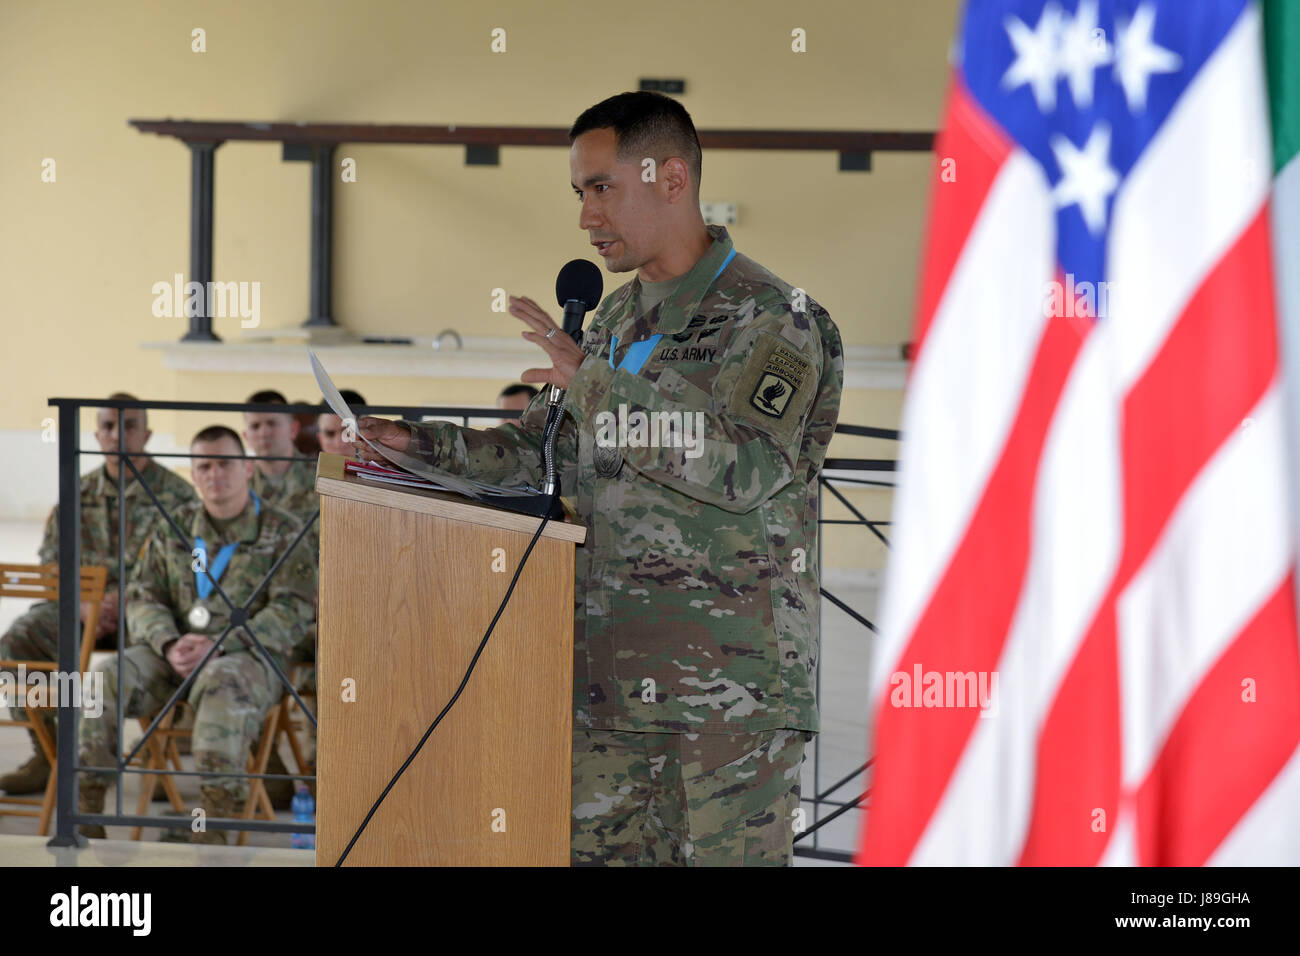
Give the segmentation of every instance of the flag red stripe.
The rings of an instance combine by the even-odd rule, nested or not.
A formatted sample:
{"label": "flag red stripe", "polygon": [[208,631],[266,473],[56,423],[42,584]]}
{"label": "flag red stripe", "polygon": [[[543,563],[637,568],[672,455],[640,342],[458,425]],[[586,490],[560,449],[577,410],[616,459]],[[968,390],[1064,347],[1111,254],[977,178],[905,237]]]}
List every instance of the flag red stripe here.
{"label": "flag red stripe", "polygon": [[1118,574],[1127,580],[1147,554],[1182,493],[1205,463],[1257,403],[1275,377],[1278,358],[1267,206],[1263,208],[1198,290],[1150,366],[1125,400],[1123,431],[1125,483],[1125,555]]}
{"label": "flag red stripe", "polygon": [[[895,667],[910,676],[916,663],[927,671],[992,672],[996,667],[1020,593],[1029,553],[1032,501],[1042,447],[1063,388],[1090,325],[1085,319],[1057,318],[1047,322],[1008,441],[963,538]],[[870,826],[865,828],[860,861],[870,865],[900,865],[906,863],[930,818],[968,740],[979,711],[973,707],[893,707],[887,692],[880,704],[876,722],[876,764]]]}
{"label": "flag red stripe", "polygon": [[[1036,754],[1035,789],[1030,824],[1018,866],[1054,865],[1077,866],[1095,864],[1104,850],[1117,813],[1121,781],[1120,744],[1121,736],[1116,631],[1115,590],[1104,598],[1045,719]],[[1099,820],[1105,825],[1100,829],[1095,828]]]}
{"label": "flag red stripe", "polygon": [[[918,356],[949,278],[1000,169],[1013,147],[1011,141],[971,96],[960,74],[954,74],[950,84],[946,122],[935,142],[935,161],[932,172],[933,198],[926,229],[926,256],[921,274],[913,360]],[[947,159],[956,180],[946,183],[942,177]]]}
{"label": "flag red stripe", "polygon": [[1088,824],[1095,810],[1102,809],[1111,822],[1117,818],[1120,783],[1120,722],[1115,612],[1118,596],[1144,561],[1180,499],[1197,474],[1263,395],[1276,373],[1277,351],[1271,280],[1267,210],[1263,208],[1202,284],[1150,365],[1123,402],[1124,546],[1116,576],[1061,686],[1040,735],[1033,814],[1020,862],[1025,865],[1092,865],[1099,860],[1111,830],[1098,834]]}
{"label": "flag red stripe", "polygon": [[[1300,743],[1300,658],[1296,626],[1294,569],[1208,673],[1191,696],[1136,798],[1139,865],[1202,866],[1283,768]],[[1246,702],[1243,680],[1253,680],[1256,700]]]}

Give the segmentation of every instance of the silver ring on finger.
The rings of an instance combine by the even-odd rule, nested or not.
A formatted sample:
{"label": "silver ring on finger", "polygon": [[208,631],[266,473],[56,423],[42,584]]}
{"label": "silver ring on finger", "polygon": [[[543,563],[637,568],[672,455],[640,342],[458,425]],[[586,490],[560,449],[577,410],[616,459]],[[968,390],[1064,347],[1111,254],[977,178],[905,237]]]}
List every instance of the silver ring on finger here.
{"label": "silver ring on finger", "polygon": [[557,333],[558,329],[553,328],[544,336],[548,339],[550,339]]}

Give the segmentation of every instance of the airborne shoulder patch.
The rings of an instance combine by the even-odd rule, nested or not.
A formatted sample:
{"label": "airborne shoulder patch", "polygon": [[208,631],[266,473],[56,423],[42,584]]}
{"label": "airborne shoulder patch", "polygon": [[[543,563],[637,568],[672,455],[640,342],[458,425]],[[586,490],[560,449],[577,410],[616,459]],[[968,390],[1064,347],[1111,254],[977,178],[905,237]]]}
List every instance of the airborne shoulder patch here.
{"label": "airborne shoulder patch", "polygon": [[784,415],[794,394],[802,387],[812,365],[792,348],[777,343],[770,351],[763,366],[761,376],[750,398],[750,403],[762,413],[779,418]]}
{"label": "airborne shoulder patch", "polygon": [[728,410],[735,417],[741,418],[784,442],[791,438],[814,395],[819,377],[812,361],[789,343],[774,334],[763,332],[759,336],[733,390]]}

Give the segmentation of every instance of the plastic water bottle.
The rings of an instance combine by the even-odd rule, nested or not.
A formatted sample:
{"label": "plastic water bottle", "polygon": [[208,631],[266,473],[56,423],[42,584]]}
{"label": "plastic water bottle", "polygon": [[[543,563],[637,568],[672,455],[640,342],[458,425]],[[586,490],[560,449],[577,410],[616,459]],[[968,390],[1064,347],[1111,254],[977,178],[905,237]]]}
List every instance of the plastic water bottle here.
{"label": "plastic water bottle", "polygon": [[[315,808],[315,802],[306,784],[300,783],[297,788],[297,792],[292,799],[291,806],[294,822],[314,824]],[[315,849],[315,833],[295,833],[291,833],[291,847],[297,849]]]}

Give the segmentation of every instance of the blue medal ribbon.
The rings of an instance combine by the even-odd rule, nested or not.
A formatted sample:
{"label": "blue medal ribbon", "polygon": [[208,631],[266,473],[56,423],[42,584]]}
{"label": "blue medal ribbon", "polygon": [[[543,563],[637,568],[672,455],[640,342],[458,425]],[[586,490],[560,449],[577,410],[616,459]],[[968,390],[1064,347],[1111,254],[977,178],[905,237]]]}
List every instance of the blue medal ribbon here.
{"label": "blue medal ribbon", "polygon": [[618,335],[613,335],[609,358],[610,368],[623,369],[632,374],[637,374],[652,352],[654,347],[662,337],[662,333],[657,333],[646,340],[633,343],[628,346],[626,354],[620,363],[616,367],[614,361],[614,353],[618,346]]}
{"label": "blue medal ribbon", "polygon": [[[206,572],[194,571],[196,591],[200,600],[206,599],[212,592],[215,585],[220,579],[238,545],[237,541],[223,546]],[[260,515],[260,499],[255,492],[250,491],[256,515]],[[196,536],[195,544],[206,556],[207,548],[204,539]]]}
{"label": "blue medal ribbon", "polygon": [[[618,335],[612,335],[612,342],[608,358],[610,367],[616,370],[625,370],[632,374],[637,374],[652,353],[655,346],[663,337],[662,333],[657,333],[646,340],[630,344],[622,361],[615,365],[614,354],[618,347]],[[734,245],[710,282],[710,287],[734,257],[736,253]]]}

